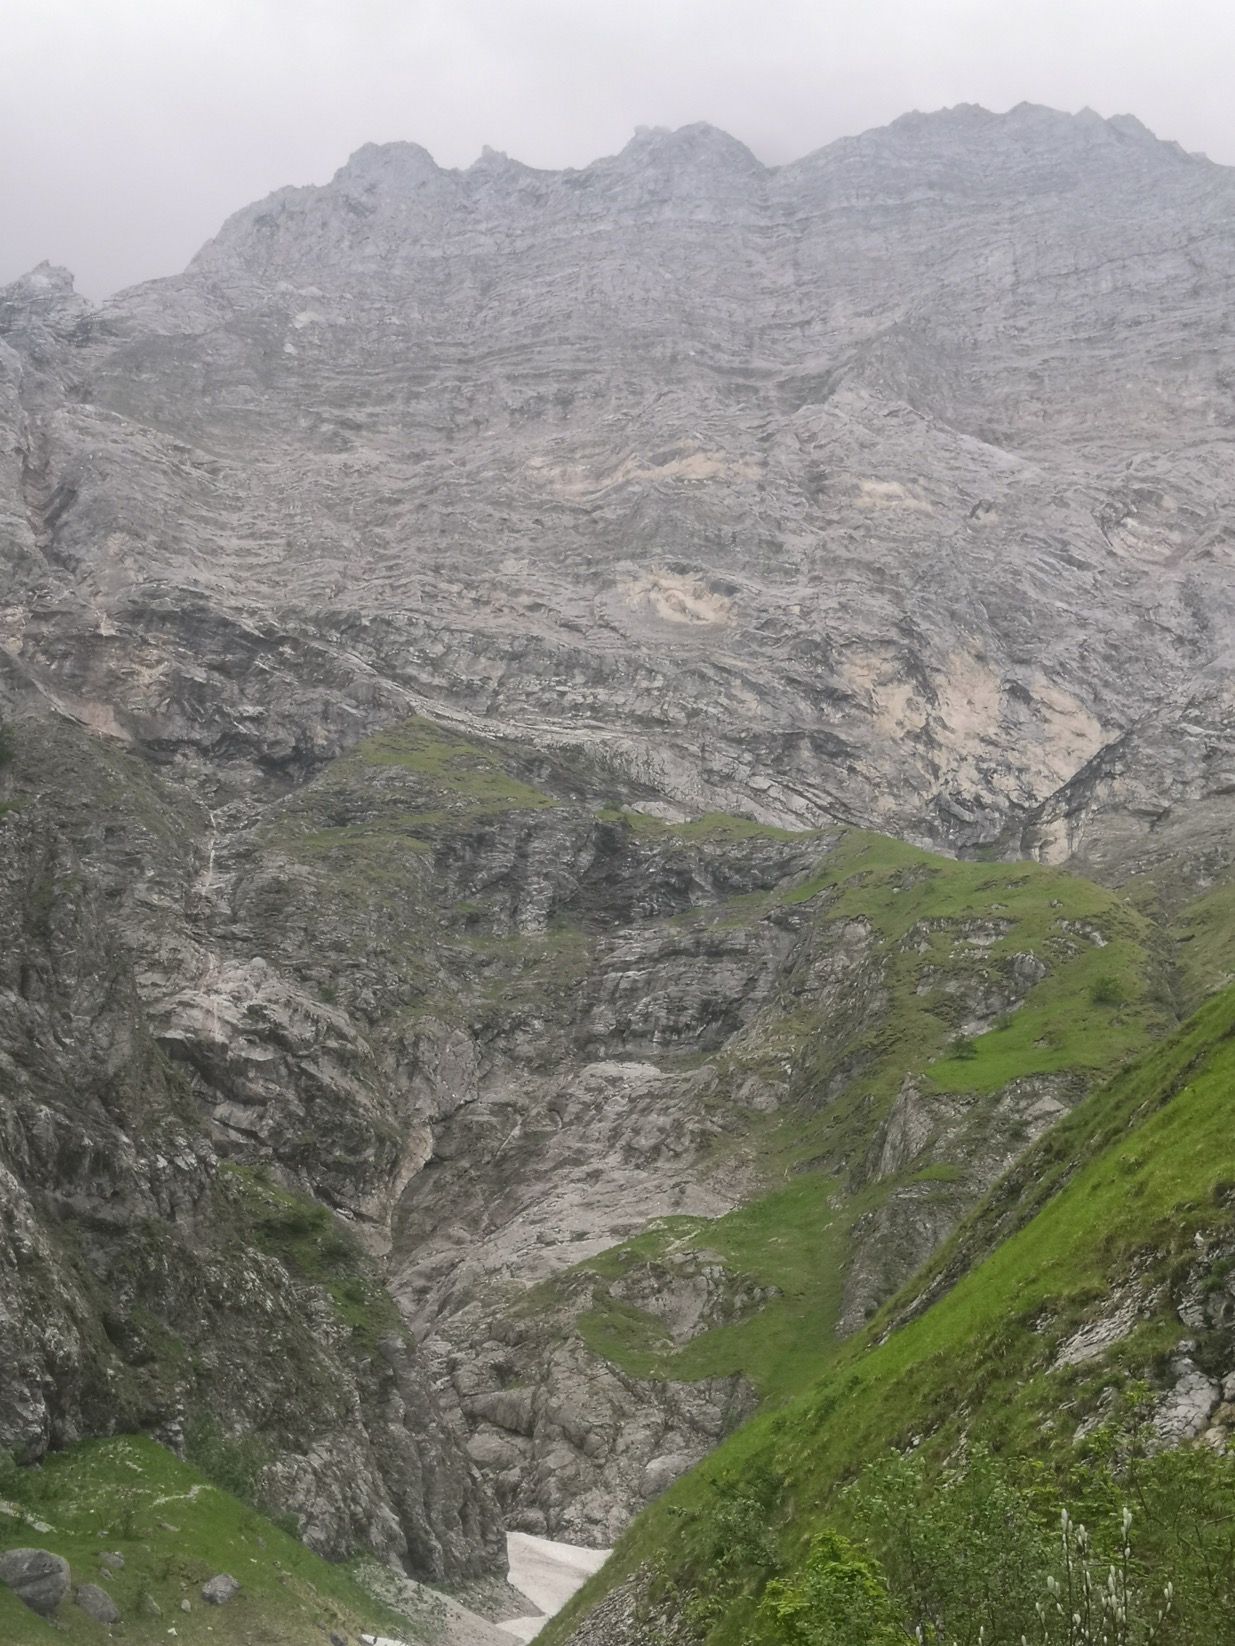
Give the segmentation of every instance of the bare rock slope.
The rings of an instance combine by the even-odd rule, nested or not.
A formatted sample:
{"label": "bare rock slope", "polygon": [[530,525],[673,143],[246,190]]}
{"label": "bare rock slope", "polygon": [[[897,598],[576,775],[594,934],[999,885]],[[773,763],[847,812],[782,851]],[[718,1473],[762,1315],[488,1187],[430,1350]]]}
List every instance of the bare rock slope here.
{"label": "bare rock slope", "polygon": [[1022,106],[1001,117],[971,107],[903,120],[772,170],[712,127],[641,132],[622,153],[575,172],[541,173],[491,153],[465,172],[444,171],[411,143],[364,148],[324,187],[285,190],[235,215],[182,276],[141,286],[92,310],[57,270],[37,270],[0,299],[7,525],[5,642],[31,683],[113,734],[286,768],[329,757],[410,693],[519,727],[539,741],[586,741],[693,810],[752,810],[769,821],[814,823],[831,814],[948,843],[979,839],[1040,802],[1149,708],[1171,702],[1222,649],[1231,614],[1228,439],[1235,189],[1230,172],[1158,140],[1136,122]]}

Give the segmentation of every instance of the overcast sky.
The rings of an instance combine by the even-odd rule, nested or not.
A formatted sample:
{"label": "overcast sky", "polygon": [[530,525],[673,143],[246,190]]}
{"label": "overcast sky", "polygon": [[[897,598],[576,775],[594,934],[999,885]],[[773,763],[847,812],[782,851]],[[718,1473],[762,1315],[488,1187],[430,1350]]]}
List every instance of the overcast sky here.
{"label": "overcast sky", "polygon": [[443,165],[468,165],[486,143],[536,166],[580,165],[622,146],[636,125],[710,121],[734,133],[767,162],[781,162],[905,112],[967,101],[1002,109],[1024,99],[1064,108],[1135,113],[1159,133],[1235,165],[1235,7],[1230,0],[524,0],[4,0],[0,50],[0,284],[45,258],[68,265],[92,298],[140,279],[177,271],[229,212],[283,184],[325,181],[361,142],[408,139],[423,143]]}

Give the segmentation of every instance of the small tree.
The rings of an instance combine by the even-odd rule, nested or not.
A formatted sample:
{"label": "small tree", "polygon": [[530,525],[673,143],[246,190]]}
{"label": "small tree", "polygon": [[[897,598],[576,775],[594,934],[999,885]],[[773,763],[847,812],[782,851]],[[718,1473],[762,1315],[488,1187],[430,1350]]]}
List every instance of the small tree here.
{"label": "small tree", "polygon": [[816,1536],[804,1568],[794,1578],[770,1582],[761,1605],[761,1620],[770,1626],[772,1638],[789,1646],[904,1646],[906,1636],[899,1620],[899,1611],[889,1594],[885,1580],[876,1563],[862,1556],[845,1538],[829,1531]]}
{"label": "small tree", "polygon": [[1126,1003],[1127,992],[1120,980],[1113,975],[1107,974],[1096,979],[1091,985],[1089,993],[1091,1002],[1095,1005],[1103,1007],[1118,1007]]}

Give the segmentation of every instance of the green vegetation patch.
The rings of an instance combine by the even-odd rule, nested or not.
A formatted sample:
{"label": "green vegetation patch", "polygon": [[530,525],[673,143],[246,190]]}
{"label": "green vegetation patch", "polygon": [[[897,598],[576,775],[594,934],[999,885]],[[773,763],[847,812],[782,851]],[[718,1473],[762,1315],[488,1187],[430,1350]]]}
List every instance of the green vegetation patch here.
{"label": "green vegetation patch", "polygon": [[721,845],[757,839],[785,842],[804,841],[821,837],[824,831],[816,829],[797,830],[761,823],[753,819],[732,814],[712,812],[678,823],[668,822],[646,813],[628,809],[605,808],[598,814],[604,821],[624,823],[634,834],[650,838],[670,838]]}
{"label": "green vegetation patch", "polygon": [[[717,1219],[666,1218],[635,1239],[611,1249],[530,1294],[526,1307],[537,1311],[551,1294],[561,1295],[584,1275],[593,1276],[592,1305],[578,1320],[579,1333],[594,1352],[635,1375],[690,1380],[740,1373],[773,1398],[803,1385],[832,1343],[840,1299],[845,1243],[856,1208],[836,1197],[834,1182],[818,1173],[799,1177],[776,1192]],[[666,1285],[699,1260],[724,1264],[739,1318],[711,1327],[683,1346],[675,1347],[658,1320],[615,1295],[612,1287],[646,1272]],[[752,1312],[741,1309],[741,1300],[753,1288],[775,1293],[773,1300]]]}
{"label": "green vegetation patch", "polygon": [[1235,980],[1235,881],[1219,885],[1185,905],[1173,922],[1172,930],[1177,942],[1182,996],[1193,1005],[1214,989],[1225,987]]}
{"label": "green vegetation patch", "polygon": [[[166,1643],[171,1629],[188,1646],[243,1640],[257,1646],[303,1646],[335,1632],[355,1641],[362,1631],[408,1640],[428,1638],[402,1614],[371,1598],[348,1567],[328,1564],[263,1515],[211,1484],[197,1471],[147,1437],[133,1436],[84,1442],[33,1467],[0,1469],[0,1549],[31,1546],[47,1549],[69,1560],[74,1586],[91,1581],[106,1590],[121,1611],[123,1638],[137,1646]],[[108,1633],[67,1597],[51,1622],[40,1619],[0,1584],[0,1639],[24,1646],[93,1646]],[[241,1590],[221,1609],[201,1602],[200,1585],[223,1571],[237,1579]],[[113,1571],[100,1566],[103,1552],[122,1554],[123,1568]]]}
{"label": "green vegetation patch", "polygon": [[513,774],[498,747],[471,740],[419,716],[374,734],[332,763],[318,780],[288,799],[271,827],[272,838],[283,850],[298,858],[323,865],[358,892],[415,892],[420,886],[416,856],[428,853],[440,836],[515,813],[544,810],[557,804],[551,796]]}
{"label": "green vegetation patch", "polygon": [[276,1184],[264,1169],[224,1163],[220,1170],[219,1184],[233,1214],[232,1229],[239,1242],[278,1260],[294,1278],[325,1291],[338,1318],[362,1348],[372,1348],[384,1336],[403,1332],[399,1310],[354,1233],[317,1201]]}
{"label": "green vegetation patch", "polygon": [[439,790],[446,797],[477,810],[539,809],[553,805],[552,797],[513,776],[503,764],[495,748],[465,738],[429,720],[418,717],[368,737],[336,765],[343,771],[360,766],[394,768],[422,779],[428,788]]}

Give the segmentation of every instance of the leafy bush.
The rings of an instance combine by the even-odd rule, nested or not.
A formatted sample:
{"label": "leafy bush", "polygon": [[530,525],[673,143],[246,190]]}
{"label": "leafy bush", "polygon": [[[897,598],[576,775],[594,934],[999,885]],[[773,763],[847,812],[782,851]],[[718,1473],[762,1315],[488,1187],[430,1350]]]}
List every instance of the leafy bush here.
{"label": "leafy bush", "polygon": [[921,1629],[924,1638],[955,1646],[1019,1639],[1021,1630],[1035,1621],[1035,1605],[1043,1594],[1053,1551],[1033,1489],[983,1448],[977,1448],[942,1475],[921,1457],[891,1454],[866,1470],[845,1495],[848,1509],[887,1573],[891,1590],[903,1599],[912,1626]]}
{"label": "leafy bush", "polygon": [[269,1457],[250,1435],[242,1439],[229,1436],[214,1417],[203,1412],[191,1417],[185,1428],[185,1457],[212,1483],[249,1505],[256,1501],[257,1478]]}
{"label": "leafy bush", "polygon": [[906,1637],[885,1579],[876,1564],[863,1556],[850,1542],[835,1533],[825,1532],[816,1537],[805,1565],[792,1580],[776,1580],[769,1584],[760,1607],[760,1618],[775,1639],[789,1646],[904,1646]]}
{"label": "leafy bush", "polygon": [[1118,1007],[1127,1003],[1127,990],[1119,978],[1109,974],[1098,977],[1091,985],[1089,993],[1091,1004],[1103,1007]]}
{"label": "leafy bush", "polygon": [[[861,1556],[871,1562],[910,1638],[936,1646],[1219,1646],[1229,1640],[1235,1593],[1235,1458],[1205,1448],[1143,1456],[1143,1436],[1131,1428],[1096,1435],[1091,1458],[1074,1462],[1069,1493],[1085,1504],[1094,1530],[1058,1506],[1057,1485],[1041,1464],[998,1457],[979,1446],[942,1471],[920,1455],[892,1454],[865,1470],[843,1495],[842,1508],[861,1537]],[[768,1635],[813,1646],[830,1635]],[[768,1590],[799,1587],[797,1578]]]}

